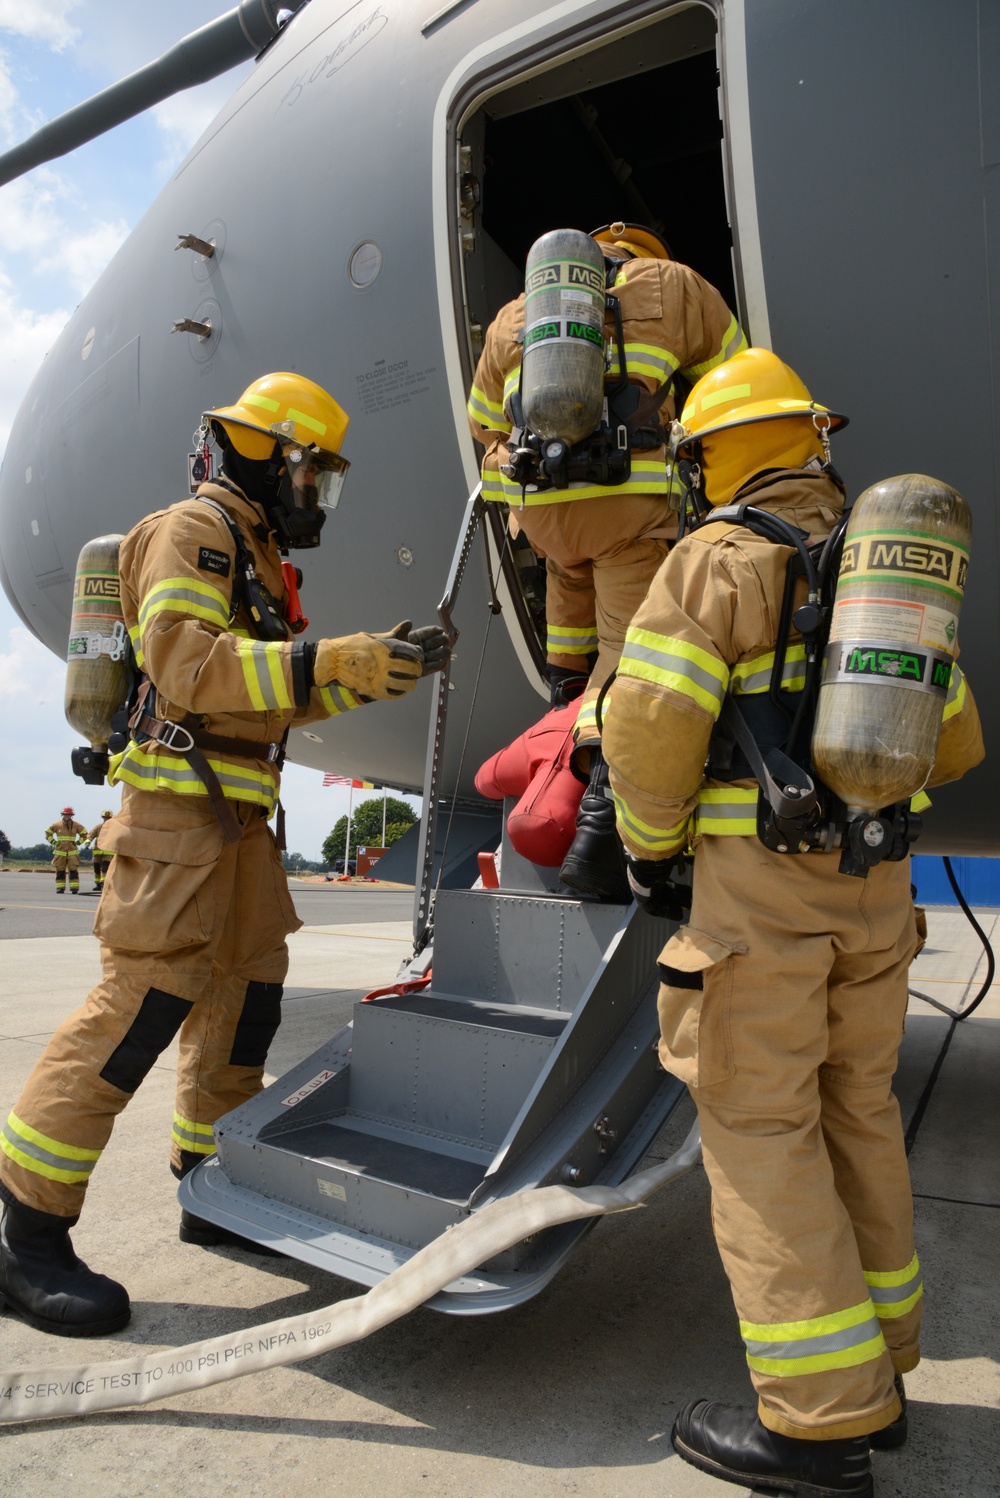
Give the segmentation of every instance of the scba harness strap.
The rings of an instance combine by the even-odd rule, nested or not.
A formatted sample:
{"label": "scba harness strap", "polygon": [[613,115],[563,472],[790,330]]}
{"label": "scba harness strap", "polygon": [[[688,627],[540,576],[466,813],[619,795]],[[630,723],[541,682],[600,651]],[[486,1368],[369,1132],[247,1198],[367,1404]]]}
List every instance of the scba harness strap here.
{"label": "scba harness strap", "polygon": [[[843,516],[823,543],[807,548],[805,533],[776,515],[745,502],[708,511],[692,528],[720,522],[744,527],[774,543],[791,547],[773,664],[766,694],[726,694],[709,747],[708,774],[712,779],[735,780],[751,775],[758,781],[757,837],[768,849],[784,854],[841,849],[840,872],[863,878],[878,861],[902,861],[922,829],[922,820],[903,802],[882,809],[877,816],[853,814],[814,773],[810,752],[822,661],[827,646],[839,555],[849,515]],[[792,627],[802,636],[805,653],[805,673],[799,693],[783,688]],[[807,578],[807,601],[795,608],[794,596],[797,580]],[[736,745],[742,752],[742,762],[734,753]]]}
{"label": "scba harness strap", "polygon": [[[152,740],[162,748],[183,758],[205,787],[214,812],[227,842],[240,842],[244,829],[206,755],[206,751],[260,760],[283,767],[288,730],[278,742],[265,743],[213,734],[203,729],[203,717],[189,712],[178,722],[156,715],[156,685],[144,674],[127,721],[130,738],[139,744]],[[288,637],[273,599],[257,578],[253,562],[239,527],[222,506],[205,496],[196,496],[218,513],[228,528],[236,549],[234,576],[240,587],[233,590],[229,621],[234,620],[242,601],[252,622],[257,638],[271,641]],[[284,810],[278,802],[277,839],[279,850],[284,851]]]}

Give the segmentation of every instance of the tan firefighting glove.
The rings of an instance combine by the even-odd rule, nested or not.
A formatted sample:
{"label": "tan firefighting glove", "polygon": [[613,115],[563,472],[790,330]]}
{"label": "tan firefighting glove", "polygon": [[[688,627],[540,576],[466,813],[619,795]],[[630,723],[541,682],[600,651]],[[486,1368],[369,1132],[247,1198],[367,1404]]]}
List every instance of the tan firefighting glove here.
{"label": "tan firefighting glove", "polygon": [[368,700],[399,697],[413,690],[423,671],[423,653],[419,644],[411,644],[407,638],[413,622],[406,620],[385,634],[362,633],[336,639],[321,639],[316,646],[312,678],[317,686],[324,686],[334,681]]}

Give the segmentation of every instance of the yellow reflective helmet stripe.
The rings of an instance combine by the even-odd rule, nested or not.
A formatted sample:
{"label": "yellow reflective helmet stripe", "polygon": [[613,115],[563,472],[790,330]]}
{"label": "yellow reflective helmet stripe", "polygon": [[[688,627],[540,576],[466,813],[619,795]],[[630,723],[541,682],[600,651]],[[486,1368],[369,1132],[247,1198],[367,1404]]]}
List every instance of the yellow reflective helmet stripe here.
{"label": "yellow reflective helmet stripe", "polygon": [[267,411],[272,414],[280,411],[280,403],[259,393],[247,391],[241,398],[242,404]]}
{"label": "yellow reflective helmet stripe", "polygon": [[919,1301],[923,1294],[922,1277],[918,1258],[915,1252],[912,1259],[903,1269],[896,1271],[864,1271],[864,1276],[870,1291],[875,1310],[880,1319],[895,1319],[904,1315]]}
{"label": "yellow reflective helmet stripe", "polygon": [[287,652],[283,650],[283,641],[267,642],[240,637],[237,641],[237,650],[243,670],[244,680],[253,708],[258,711],[291,709],[294,704],[284,675],[284,662]]}
{"label": "yellow reflective helmet stripe", "polygon": [[286,413],[286,418],[295,422],[320,437],[325,436],[328,430],[327,425],[301,411],[289,406]]}
{"label": "yellow reflective helmet stripe", "polygon": [[844,1311],[796,1322],[762,1324],[740,1321],[740,1328],[746,1347],[748,1365],[756,1371],[780,1377],[792,1377],[850,1367],[880,1357],[886,1345],[870,1298]]}
{"label": "yellow reflective helmet stripe", "polygon": [[632,677],[670,688],[694,701],[714,718],[718,716],[729,682],[729,670],[721,659],[689,641],[630,626],[628,630],[618,671],[618,675]]}
{"label": "yellow reflective helmet stripe", "polygon": [[35,1174],[66,1184],[86,1182],[103,1151],[63,1143],[34,1129],[11,1111],[0,1137],[0,1150],[15,1163]]}

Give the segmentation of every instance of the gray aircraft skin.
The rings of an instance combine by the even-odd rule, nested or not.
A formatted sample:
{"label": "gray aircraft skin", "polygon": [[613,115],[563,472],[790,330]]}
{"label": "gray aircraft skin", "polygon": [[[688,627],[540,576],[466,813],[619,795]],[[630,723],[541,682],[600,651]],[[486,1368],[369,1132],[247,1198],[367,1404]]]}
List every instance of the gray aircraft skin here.
{"label": "gray aircraft skin", "polygon": [[[585,228],[619,217],[662,222],[675,252],[723,289],[754,342],[771,346],[802,374],[816,398],[852,416],[834,455],[852,493],[893,472],[928,471],[959,487],[975,511],[974,551],[962,625],[963,657],[991,743],[998,710],[986,688],[998,639],[994,489],[997,337],[988,313],[1000,266],[1000,13],[969,0],[716,0],[715,4],[567,1],[541,10],[528,0],[462,0],[435,13],[435,0],[308,0],[279,32],[75,312],[29,389],[11,435],[0,481],[0,559],[4,588],[25,623],[58,655],[65,651],[75,556],[89,536],[121,530],[186,493],[186,454],[201,410],[230,400],[264,370],[298,369],[331,390],[350,413],[348,486],[317,553],[299,554],[311,637],[434,618],[478,461],[463,411],[483,326],[520,284],[525,250],[539,231],[565,222]],[[428,701],[425,690],[401,704],[375,705],[291,741],[294,760],[418,789],[423,779]],[[536,656],[509,604],[489,635],[460,789],[467,794],[477,764],[545,710]],[[982,767],[936,801],[920,851],[989,852],[1000,839],[1000,819]],[[456,615],[461,631],[444,786],[454,782],[489,615],[484,552],[477,544]],[[174,247],[181,231],[216,243],[212,259]],[[182,317],[212,325],[209,338],[170,330]]]}

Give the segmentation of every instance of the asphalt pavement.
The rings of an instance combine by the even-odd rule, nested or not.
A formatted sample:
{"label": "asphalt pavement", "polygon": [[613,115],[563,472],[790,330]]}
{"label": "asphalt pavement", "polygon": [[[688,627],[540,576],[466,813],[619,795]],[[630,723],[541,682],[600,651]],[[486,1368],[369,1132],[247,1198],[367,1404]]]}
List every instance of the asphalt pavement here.
{"label": "asphalt pavement", "polygon": [[[90,934],[99,898],[90,867],[80,869],[81,894],[56,894],[54,873],[0,871],[0,939],[41,938]],[[308,925],[347,921],[360,922],[410,919],[413,905],[413,891],[369,885],[303,882],[293,878],[289,882],[298,915]]]}
{"label": "asphalt pavement", "polygon": [[[685,1466],[670,1450],[670,1425],[681,1404],[700,1395],[745,1404],[751,1396],[736,1317],[712,1238],[708,1184],[700,1169],[656,1194],[647,1206],[601,1223],[541,1296],[502,1315],[462,1318],[420,1310],[351,1347],[125,1412],[0,1427],[0,1493],[5,1498],[231,1498],[566,1498],[721,1498],[743,1492]],[[924,1360],[907,1378],[911,1438],[901,1451],[874,1453],[875,1498],[999,1498],[1000,1481],[1000,1345],[997,1340],[1000,1198],[1000,983],[972,1019],[958,1025],[921,998],[912,1003],[895,1087],[911,1135],[918,1246],[926,1284]],[[0,1394],[23,1371],[110,1360],[237,1330],[351,1297],[357,1287],[303,1264],[178,1243],[175,1185],[166,1168],[176,1055],[161,1057],[119,1123],[92,1182],[73,1243],[87,1263],[126,1282],[134,1302],[132,1323],[115,1337],[74,1344],[0,1314]],[[277,1076],[310,1053],[347,1019],[363,990],[389,982],[409,948],[409,894],[304,887],[294,893],[308,924],[290,939],[289,1003],[268,1064]],[[98,945],[87,935],[66,936],[59,910],[42,914],[48,935],[7,940],[0,956],[0,1117],[10,1107],[48,1036],[98,976]],[[913,988],[954,1009],[968,1002],[983,974],[983,953],[958,912],[931,910],[929,945],[914,967]],[[41,876],[0,876],[0,921],[15,908],[10,882],[43,905]],[[651,1154],[660,1159],[674,1148],[692,1120],[685,1101]],[[983,924],[996,937],[1000,920],[991,914]]]}

